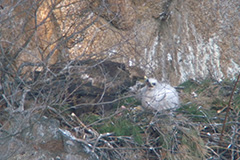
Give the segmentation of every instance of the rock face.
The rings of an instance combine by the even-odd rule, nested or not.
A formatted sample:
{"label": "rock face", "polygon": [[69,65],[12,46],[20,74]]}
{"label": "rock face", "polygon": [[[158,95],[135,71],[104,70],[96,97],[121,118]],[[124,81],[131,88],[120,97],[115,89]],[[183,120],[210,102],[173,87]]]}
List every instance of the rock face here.
{"label": "rock face", "polygon": [[[3,128],[7,132],[1,132],[0,137],[3,139],[0,148],[0,158],[3,159],[15,160],[19,159],[26,160],[33,159],[31,160],[44,159],[67,159],[65,160],[80,159],[86,160],[90,159],[93,160],[97,159],[96,154],[90,152],[90,149],[86,150],[88,146],[83,143],[75,141],[69,137],[65,137],[60,130],[60,123],[58,120],[45,117],[41,117],[41,115],[35,114],[24,114],[16,113],[12,115],[8,115],[8,118],[4,117],[1,117],[1,123],[5,124]],[[68,146],[69,143],[74,143],[77,148],[73,149]],[[12,137],[8,135],[13,134]]]}
{"label": "rock face", "polygon": [[[102,33],[95,30],[90,30],[97,37],[95,48],[87,48],[91,52],[103,53],[101,51],[108,49],[108,54],[114,52],[120,61],[126,62],[127,65],[137,65],[147,71],[147,74],[156,77],[161,80],[167,80],[174,84],[178,84],[187,80],[190,78],[195,79],[210,77],[220,81],[225,78],[234,78],[240,70],[240,59],[238,51],[239,49],[239,40],[238,36],[240,32],[238,28],[240,22],[240,18],[238,14],[239,10],[239,1],[236,0],[229,2],[216,1],[213,3],[207,0],[201,2],[195,1],[174,1],[170,0],[156,1],[120,1],[116,3],[112,1],[108,1],[104,3],[99,3],[92,8],[93,13],[99,14],[96,10],[101,10],[100,19],[101,19],[100,26],[108,26],[102,28]],[[76,52],[76,49],[73,54],[77,55],[81,55],[82,51]],[[132,20],[127,22],[126,16]],[[102,34],[103,32],[107,33],[104,37]],[[99,26],[97,23],[93,26]],[[121,37],[116,33],[120,33]],[[128,43],[122,43],[124,41]]]}
{"label": "rock face", "polygon": [[183,82],[190,78],[203,78],[207,76],[211,77],[220,81],[225,78],[234,78],[240,70],[240,57],[238,52],[239,48],[239,36],[240,30],[236,28],[240,24],[239,9],[239,1],[232,1],[229,3],[220,1],[216,1],[213,3],[207,0],[205,0],[200,3],[199,1],[173,1],[170,6],[169,9],[171,17],[168,21],[164,21],[161,25],[162,29],[159,33],[159,37],[161,41],[156,51],[160,53],[161,65],[158,72],[166,79],[168,76],[172,82],[176,77],[179,82]]}
{"label": "rock face", "polygon": [[[191,78],[196,79],[210,77],[220,81],[226,78],[235,78],[240,71],[239,40],[240,31],[239,30],[240,21],[239,12],[240,0],[226,1],[217,0],[213,2],[208,0],[198,1],[187,0],[185,1],[175,0],[156,0],[148,1],[144,0],[132,1],[84,1],[73,0],[67,1],[54,1],[46,0],[42,3],[26,2],[14,8],[13,7],[16,3],[4,1],[1,6],[1,14],[6,15],[1,17],[1,32],[3,32],[1,39],[2,43],[2,49],[6,56],[13,55],[14,61],[20,66],[23,62],[29,61],[40,62],[51,64],[68,59],[96,59],[110,57],[119,62],[123,62],[128,66],[138,66],[145,70],[149,76],[153,76],[161,80],[167,80],[175,85],[185,81]],[[26,7],[28,14],[20,12]],[[14,28],[14,34],[8,35],[12,30]],[[37,20],[33,18],[37,15]]]}

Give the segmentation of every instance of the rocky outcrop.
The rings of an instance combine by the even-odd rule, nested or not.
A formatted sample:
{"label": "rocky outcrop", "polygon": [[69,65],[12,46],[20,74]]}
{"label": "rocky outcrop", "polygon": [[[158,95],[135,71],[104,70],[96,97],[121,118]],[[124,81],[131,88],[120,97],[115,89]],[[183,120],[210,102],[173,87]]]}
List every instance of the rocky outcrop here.
{"label": "rocky outcrop", "polygon": [[[64,159],[69,160],[78,159],[89,160],[89,159],[93,160],[97,159],[96,154],[91,152],[87,145],[83,143],[77,141],[68,136],[64,135],[61,131],[65,131],[60,128],[60,123],[58,120],[45,117],[41,117],[41,115],[37,114],[31,114],[27,113],[23,114],[17,113],[10,115],[6,114],[4,115],[8,115],[8,118],[4,117],[5,118],[1,117],[0,123],[6,124],[1,129],[6,131],[5,133],[3,132],[0,133],[0,137],[2,138],[0,149],[0,155],[1,159],[17,160],[18,159],[27,160],[31,159],[35,160],[40,159]],[[75,144],[75,146],[71,147],[72,144]]]}
{"label": "rocky outcrop", "polygon": [[[3,33],[2,40],[15,43],[4,43],[3,50],[10,53],[19,52],[18,58],[23,62],[27,61],[42,62],[51,64],[68,59],[93,59],[112,58],[116,61],[123,62],[128,66],[138,66],[145,70],[148,76],[156,77],[160,80],[167,80],[174,84],[178,84],[189,79],[201,79],[207,77],[211,77],[220,81],[227,78],[233,78],[240,72],[239,45],[239,5],[239,1],[223,2],[219,0],[213,2],[208,0],[201,1],[159,0],[147,1],[143,0],[133,1],[82,1],[80,2],[75,0],[67,1],[58,1],[54,2],[46,0],[42,3],[27,3],[23,5],[29,8],[28,13],[34,17],[34,13],[38,14],[37,22],[39,23],[34,24],[34,18],[29,17],[24,13],[19,14],[21,10],[19,6],[11,10],[15,3],[8,2],[2,3],[1,12],[8,17],[0,21],[5,22],[2,26],[4,33],[9,33],[8,26],[15,28],[15,35],[22,35],[17,41]],[[22,32],[21,27],[26,32]],[[39,57],[34,59],[29,57]]]}
{"label": "rocky outcrop", "polygon": [[[195,79],[211,77],[220,81],[226,78],[234,78],[240,70],[238,51],[239,50],[238,39],[239,32],[238,28],[239,24],[238,8],[239,2],[235,1],[228,3],[217,2],[213,3],[207,0],[202,2],[194,1],[178,1],[166,0],[162,1],[120,1],[116,3],[112,1],[108,1],[95,3],[91,7],[93,14],[100,16],[99,21],[93,24],[95,29],[89,31],[89,37],[95,38],[91,48],[87,47],[88,52],[99,53],[100,57],[105,50],[104,55],[115,55],[112,57],[118,57],[118,61],[122,61],[129,65],[136,65],[146,70],[148,75],[156,77],[161,80],[167,80],[174,84],[178,84],[185,81],[190,78]],[[81,49],[76,52],[76,47],[73,53],[76,55],[82,55]],[[86,48],[83,41],[81,47]],[[131,21],[126,21],[127,16]],[[100,27],[101,31],[96,30]],[[106,33],[104,36],[102,33]]]}
{"label": "rocky outcrop", "polygon": [[239,56],[238,49],[239,51],[239,39],[237,38],[239,34],[239,30],[237,26],[239,25],[240,19],[237,13],[239,12],[239,1],[231,1],[230,3],[219,1],[211,2],[207,0],[201,2],[195,1],[173,1],[169,8],[170,14],[171,16],[168,21],[165,21],[160,25],[162,29],[159,32],[159,38],[161,39],[156,51],[160,56],[161,61],[159,61],[161,66],[158,70],[158,74],[165,79],[169,78],[172,82],[176,77],[178,82],[183,82],[190,78],[196,79],[203,78],[207,76],[211,77],[220,81],[226,78],[235,78],[240,71]]}
{"label": "rocky outcrop", "polygon": [[33,80],[28,82],[28,85],[31,86],[29,90],[28,95],[26,99],[33,100],[37,99],[46,103],[59,106],[69,106],[64,108],[67,110],[75,110],[77,114],[85,112],[92,112],[99,113],[102,111],[106,111],[113,108],[113,104],[119,101],[122,95],[127,92],[130,86],[134,85],[139,78],[143,78],[143,75],[139,75],[132,71],[137,70],[132,68],[130,70],[122,63],[113,62],[108,60],[86,60],[82,61],[70,61],[63,63],[58,63],[51,66],[47,69],[37,73],[34,75]]}

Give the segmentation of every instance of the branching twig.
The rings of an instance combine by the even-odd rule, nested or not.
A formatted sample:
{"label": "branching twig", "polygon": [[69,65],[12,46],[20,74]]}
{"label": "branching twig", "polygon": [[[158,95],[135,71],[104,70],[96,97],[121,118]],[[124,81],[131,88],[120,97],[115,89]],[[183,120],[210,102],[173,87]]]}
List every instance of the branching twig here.
{"label": "branching twig", "polygon": [[[95,150],[96,146],[98,142],[102,137],[106,137],[111,135],[114,133],[103,133],[105,134],[100,134],[96,140],[93,146],[92,151],[93,153]],[[107,142],[108,146],[110,146],[110,148],[113,148],[113,146],[109,145],[111,144]]]}
{"label": "branching twig", "polygon": [[239,74],[236,82],[235,83],[233,90],[232,90],[228,104],[228,106],[226,112],[225,118],[223,122],[223,127],[221,132],[220,141],[222,141],[223,135],[225,128],[227,120],[231,106],[231,104],[234,92],[235,92],[237,84],[238,84],[240,78],[240,74]]}

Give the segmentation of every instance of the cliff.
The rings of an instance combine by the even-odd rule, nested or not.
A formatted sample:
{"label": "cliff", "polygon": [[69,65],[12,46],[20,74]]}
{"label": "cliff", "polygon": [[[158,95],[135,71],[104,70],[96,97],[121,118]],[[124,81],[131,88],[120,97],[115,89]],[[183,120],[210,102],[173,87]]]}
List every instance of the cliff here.
{"label": "cliff", "polygon": [[[102,58],[113,59],[119,62],[123,62],[129,66],[137,66],[145,70],[148,76],[154,76],[161,80],[167,80],[174,84],[178,84],[189,79],[201,79],[210,77],[219,81],[227,78],[233,80],[240,71],[239,40],[240,31],[239,28],[240,24],[239,9],[240,2],[237,0],[228,1],[215,0],[214,2],[207,0],[201,1],[193,0],[156,0],[146,1],[142,0],[134,1],[129,1],[121,0],[115,1],[111,0],[105,1],[79,1],[75,0],[65,1],[52,1],[46,0],[41,2],[33,1],[29,2],[25,1],[18,4],[13,2],[3,1],[1,6],[1,27],[3,32],[1,37],[2,45],[2,51],[12,55],[21,49],[16,63],[20,64],[27,61],[42,62],[51,64],[68,59],[98,59]],[[15,36],[20,35],[16,39],[8,35],[14,31]]]}

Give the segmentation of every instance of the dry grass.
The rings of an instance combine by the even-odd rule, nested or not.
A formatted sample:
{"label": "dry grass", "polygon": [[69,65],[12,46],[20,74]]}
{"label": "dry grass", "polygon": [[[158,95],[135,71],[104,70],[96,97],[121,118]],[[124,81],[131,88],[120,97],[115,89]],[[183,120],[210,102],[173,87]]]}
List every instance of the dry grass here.
{"label": "dry grass", "polygon": [[[212,106],[217,105],[213,95],[212,102],[208,102],[208,106],[199,107],[197,103],[186,104],[176,111],[172,112],[159,113],[143,112],[136,112],[130,109],[136,105],[133,103],[129,103],[129,101],[134,102],[134,99],[123,102],[128,104],[127,108],[112,110],[104,117],[94,114],[83,115],[78,118],[85,125],[79,126],[79,122],[75,122],[71,127],[77,127],[94,130],[94,134],[95,140],[91,141],[85,140],[94,147],[94,152],[100,157],[104,159],[188,159],[235,159],[239,158],[239,133],[238,135],[239,127],[239,114],[234,109],[230,113],[229,120],[226,124],[226,127],[222,142],[220,139],[220,135],[223,125],[223,121],[225,113],[218,114],[216,109]],[[208,85],[204,84],[205,88],[204,93],[208,90],[212,90],[216,84],[208,79]],[[223,82],[223,84],[218,84],[217,86],[224,89],[229,82]],[[201,90],[201,85],[191,88],[194,90]],[[77,136],[84,137],[85,132],[78,132]],[[238,94],[235,94],[235,100],[238,104]],[[222,97],[225,91],[218,95]]]}

